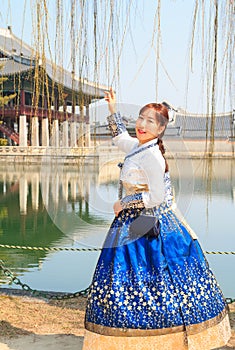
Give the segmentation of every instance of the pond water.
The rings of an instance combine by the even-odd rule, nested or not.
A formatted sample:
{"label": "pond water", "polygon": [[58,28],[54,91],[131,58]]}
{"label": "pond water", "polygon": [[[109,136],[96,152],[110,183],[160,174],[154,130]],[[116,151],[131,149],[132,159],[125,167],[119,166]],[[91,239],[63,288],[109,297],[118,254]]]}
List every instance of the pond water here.
{"label": "pond water", "polygon": [[[0,245],[34,246],[52,248],[64,247],[73,248],[97,248],[101,246],[113,217],[112,206],[117,197],[118,175],[117,162],[92,158],[87,164],[83,160],[78,164],[69,166],[61,164],[24,165],[8,164],[0,165]],[[235,221],[235,160],[214,160],[210,163],[204,160],[184,160],[170,160],[170,165],[173,188],[177,205],[189,224],[197,234],[202,246],[205,251],[235,251],[234,225]],[[84,289],[90,284],[93,272],[99,255],[99,251],[29,250],[0,247],[0,258],[4,263],[22,282],[27,284],[33,289],[50,291],[75,292]],[[226,297],[235,297],[234,267],[235,255],[206,255],[213,270]],[[9,285],[9,280],[0,270],[0,286],[18,288],[15,284]]]}

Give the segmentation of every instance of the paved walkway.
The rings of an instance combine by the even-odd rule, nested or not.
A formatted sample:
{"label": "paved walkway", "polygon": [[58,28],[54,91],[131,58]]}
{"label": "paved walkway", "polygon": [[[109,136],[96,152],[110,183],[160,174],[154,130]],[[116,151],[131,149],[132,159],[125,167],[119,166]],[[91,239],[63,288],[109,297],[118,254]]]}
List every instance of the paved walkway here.
{"label": "paved walkway", "polygon": [[[20,336],[16,338],[12,339],[8,339],[4,340],[0,338],[0,350],[45,350],[43,349],[50,350],[82,350],[83,338],[78,336],[70,335],[59,335],[61,334],[53,335],[37,335],[33,334],[33,335]],[[226,346],[215,350],[228,350],[235,349],[235,332],[232,340],[230,346]]]}
{"label": "paved walkway", "polygon": [[[5,339],[0,336],[0,350],[45,350],[43,349],[50,350],[82,350],[83,340],[83,336],[67,335],[58,334],[54,335],[39,335],[34,334],[28,335],[20,336],[16,338],[11,338]],[[235,331],[233,331],[233,335],[228,346],[216,349],[217,350],[228,350],[235,349]]]}
{"label": "paved walkway", "polygon": [[0,338],[0,350],[58,350],[82,350],[83,338],[84,337],[80,337],[72,335],[62,335],[58,334],[54,335],[38,335],[35,334],[31,335],[20,336],[12,339],[4,339],[6,340]]}
{"label": "paved walkway", "polygon": [[[82,297],[75,300],[48,303],[43,300],[25,297],[17,297],[2,295],[0,300],[1,302],[0,308],[1,312],[0,327],[0,350],[82,350],[84,329],[83,323],[84,317],[85,301]],[[235,349],[235,303],[229,305],[230,309],[230,320],[232,328],[232,336],[228,346],[217,349],[224,350]]]}

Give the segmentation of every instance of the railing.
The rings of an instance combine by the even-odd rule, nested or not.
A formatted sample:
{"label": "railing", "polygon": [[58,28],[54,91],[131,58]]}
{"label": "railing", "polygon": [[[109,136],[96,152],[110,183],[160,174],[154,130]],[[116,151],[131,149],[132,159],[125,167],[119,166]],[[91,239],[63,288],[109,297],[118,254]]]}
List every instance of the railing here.
{"label": "railing", "polygon": [[61,157],[84,156],[91,154],[95,154],[96,152],[96,148],[92,147],[58,147],[47,146],[49,147],[41,146],[38,147],[34,146],[27,147],[15,146],[0,146],[0,156],[4,156],[2,155],[9,156],[32,156],[39,155],[37,156]]}
{"label": "railing", "polygon": [[38,116],[40,118],[51,118],[52,120],[57,119],[61,121],[63,121],[67,120],[80,122],[84,121],[84,122],[88,123],[89,121],[89,117],[85,116],[84,116],[83,120],[79,114],[76,114],[68,112],[60,111],[50,110],[46,108],[38,107],[34,107],[27,105],[20,105],[18,106],[13,107],[5,106],[0,108],[0,115],[3,119],[5,117],[9,117],[13,118],[18,117],[21,115],[25,115],[28,117]]}
{"label": "railing", "polygon": [[14,131],[14,130],[10,128],[10,127],[3,123],[1,123],[0,126],[0,131],[12,139],[15,143],[19,144],[19,134],[15,132]]}

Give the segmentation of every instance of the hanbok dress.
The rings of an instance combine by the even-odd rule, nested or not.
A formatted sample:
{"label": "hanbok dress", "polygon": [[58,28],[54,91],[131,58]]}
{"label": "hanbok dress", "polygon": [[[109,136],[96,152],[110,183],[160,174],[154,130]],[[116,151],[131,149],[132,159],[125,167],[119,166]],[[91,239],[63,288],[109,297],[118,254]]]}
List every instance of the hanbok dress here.
{"label": "hanbok dress", "polygon": [[[229,340],[231,333],[226,302],[219,286],[210,268],[198,241],[189,226],[177,216],[174,208],[169,173],[165,173],[165,161],[159,149],[157,138],[140,146],[138,140],[129,135],[122,121],[120,113],[116,113],[108,118],[113,137],[114,143],[127,154],[122,167],[120,178],[124,191],[121,202],[123,209],[113,221],[109,230],[96,267],[88,296],[85,319],[85,332],[83,350],[187,350],[204,350],[216,348],[225,345]],[[160,224],[160,232],[158,237],[150,237],[144,233],[138,237],[133,238],[130,232],[130,225],[141,214],[143,209],[155,214]]]}

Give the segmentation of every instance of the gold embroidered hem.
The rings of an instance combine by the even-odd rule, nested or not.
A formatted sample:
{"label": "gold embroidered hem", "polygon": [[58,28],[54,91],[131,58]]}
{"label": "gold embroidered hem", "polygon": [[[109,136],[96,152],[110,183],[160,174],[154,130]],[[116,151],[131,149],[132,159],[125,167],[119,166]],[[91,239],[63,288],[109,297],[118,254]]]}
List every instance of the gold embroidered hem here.
{"label": "gold embroidered hem", "polygon": [[226,315],[220,322],[195,334],[188,334],[184,331],[173,333],[149,336],[114,336],[102,335],[86,330],[84,339],[83,350],[147,350],[145,349],[152,350],[160,349],[169,350],[208,350],[226,345],[231,336],[231,330],[228,315]]}
{"label": "gold embroidered hem", "polygon": [[141,337],[170,334],[182,332],[186,330],[188,335],[191,334],[196,334],[201,332],[205,329],[213,327],[218,324],[224,319],[227,314],[227,306],[220,314],[213,318],[201,323],[197,324],[193,324],[186,327],[187,329],[183,326],[177,326],[169,328],[155,329],[143,329],[121,328],[115,328],[99,325],[89,322],[85,322],[85,328],[89,331],[107,336],[130,337]]}
{"label": "gold embroidered hem", "polygon": [[179,326],[170,328],[156,329],[141,329],[119,328],[114,328],[98,325],[88,322],[86,322],[86,324],[85,328],[90,331],[96,333],[101,334],[106,336],[129,337],[147,337],[151,336],[177,333],[182,332],[185,330],[185,326]]}
{"label": "gold embroidered hem", "polygon": [[83,346],[83,350],[146,350],[154,350],[158,349],[171,350],[188,350],[186,338],[186,333],[182,332],[158,336],[146,337],[117,337],[101,335],[96,333],[91,332],[86,330],[84,340]]}
{"label": "gold embroidered hem", "polygon": [[214,349],[220,347],[225,346],[229,340],[231,336],[231,331],[228,314],[220,323],[201,332],[200,333],[188,336],[188,349],[191,350],[207,350]]}

